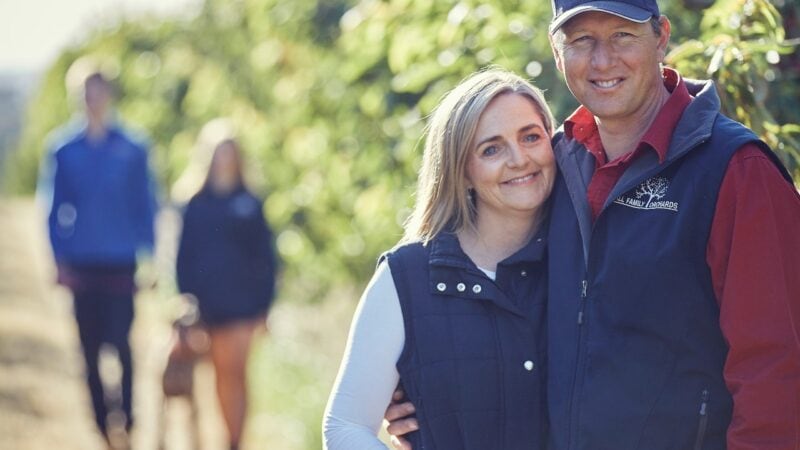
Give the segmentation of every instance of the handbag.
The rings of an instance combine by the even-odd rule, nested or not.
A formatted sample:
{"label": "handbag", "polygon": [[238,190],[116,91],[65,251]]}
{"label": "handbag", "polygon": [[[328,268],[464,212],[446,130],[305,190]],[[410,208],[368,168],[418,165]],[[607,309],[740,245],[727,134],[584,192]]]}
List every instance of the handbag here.
{"label": "handbag", "polygon": [[195,364],[208,353],[210,340],[207,330],[200,320],[196,305],[190,304],[186,311],[172,323],[172,333],[170,349],[162,377],[162,388],[165,396],[191,396],[193,391],[193,377]]}

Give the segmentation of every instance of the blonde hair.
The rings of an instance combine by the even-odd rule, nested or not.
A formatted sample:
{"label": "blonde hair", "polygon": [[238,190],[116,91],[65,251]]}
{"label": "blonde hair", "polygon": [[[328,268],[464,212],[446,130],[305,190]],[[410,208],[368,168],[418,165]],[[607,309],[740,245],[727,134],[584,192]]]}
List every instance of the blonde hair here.
{"label": "blonde hair", "polygon": [[542,91],[520,76],[500,68],[491,68],[471,75],[444,96],[432,114],[427,127],[422,166],[419,173],[414,210],[405,225],[405,232],[402,242],[419,241],[426,243],[442,231],[458,231],[475,226],[476,212],[474,203],[467,192],[466,167],[469,153],[481,115],[491,101],[501,95],[516,94],[529,98],[540,115],[549,137],[553,133],[554,119],[545,101]]}
{"label": "blonde hair", "polygon": [[232,144],[235,149],[239,179],[240,184],[250,187],[251,176],[245,173],[242,150],[237,137],[236,128],[233,122],[227,118],[216,118],[206,123],[199,133],[189,164],[174,184],[171,191],[173,200],[179,203],[186,203],[191,197],[207,187],[214,158],[218,148],[227,143]]}

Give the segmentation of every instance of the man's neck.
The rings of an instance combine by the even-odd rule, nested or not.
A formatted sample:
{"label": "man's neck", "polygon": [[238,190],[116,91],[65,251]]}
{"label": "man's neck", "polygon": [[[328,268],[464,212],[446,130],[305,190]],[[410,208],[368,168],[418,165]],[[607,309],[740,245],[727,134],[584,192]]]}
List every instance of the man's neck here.
{"label": "man's neck", "polygon": [[622,120],[605,120],[595,117],[601,141],[608,161],[612,161],[635,150],[641,139],[648,130],[661,109],[669,98],[670,93],[665,87],[657,92],[655,100],[651,101],[642,113]]}
{"label": "man's neck", "polygon": [[104,117],[96,117],[89,115],[87,117],[87,136],[92,140],[98,140],[103,138],[107,135],[109,127],[109,121]]}

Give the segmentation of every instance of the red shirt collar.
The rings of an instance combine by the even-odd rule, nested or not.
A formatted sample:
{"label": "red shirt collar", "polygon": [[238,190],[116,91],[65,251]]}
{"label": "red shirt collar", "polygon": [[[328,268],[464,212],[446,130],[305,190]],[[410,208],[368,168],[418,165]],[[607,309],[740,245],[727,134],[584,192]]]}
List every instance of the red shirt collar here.
{"label": "red shirt collar", "polygon": [[[679,73],[672,69],[664,68],[663,73],[664,85],[671,94],[642,138],[637,148],[644,146],[652,148],[657,152],[660,162],[664,161],[670,144],[672,135],[685,109],[692,100],[685,83]],[[564,131],[567,138],[575,140],[584,145],[597,158],[598,162],[606,163],[607,159],[599,137],[599,132],[594,117],[590,111],[581,105],[564,123]]]}

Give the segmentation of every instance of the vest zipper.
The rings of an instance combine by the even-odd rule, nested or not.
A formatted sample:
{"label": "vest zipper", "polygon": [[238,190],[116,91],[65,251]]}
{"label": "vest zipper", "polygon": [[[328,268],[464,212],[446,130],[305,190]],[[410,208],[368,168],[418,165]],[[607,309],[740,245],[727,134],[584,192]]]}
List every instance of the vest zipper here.
{"label": "vest zipper", "polygon": [[576,399],[576,393],[579,389],[579,385],[583,382],[580,367],[582,367],[584,356],[584,340],[587,330],[583,325],[585,320],[584,318],[588,287],[588,280],[582,279],[580,289],[580,302],[577,320],[578,328],[578,345],[575,364],[575,371],[573,376],[572,387],[570,391],[569,404],[569,424],[567,445],[566,449],[573,449],[574,445],[573,441],[576,441],[577,431],[577,418],[575,417],[578,407]]}
{"label": "vest zipper", "polygon": [[587,290],[588,284],[587,280],[582,280],[581,289],[581,296],[580,307],[578,315],[578,319],[577,321],[578,325],[582,325],[584,320],[584,314],[585,304],[587,296]]}
{"label": "vest zipper", "polygon": [[701,403],[699,413],[699,421],[698,430],[694,447],[694,450],[702,450],[708,421],[708,415],[707,408],[710,396],[709,390],[703,389],[701,396]]}

